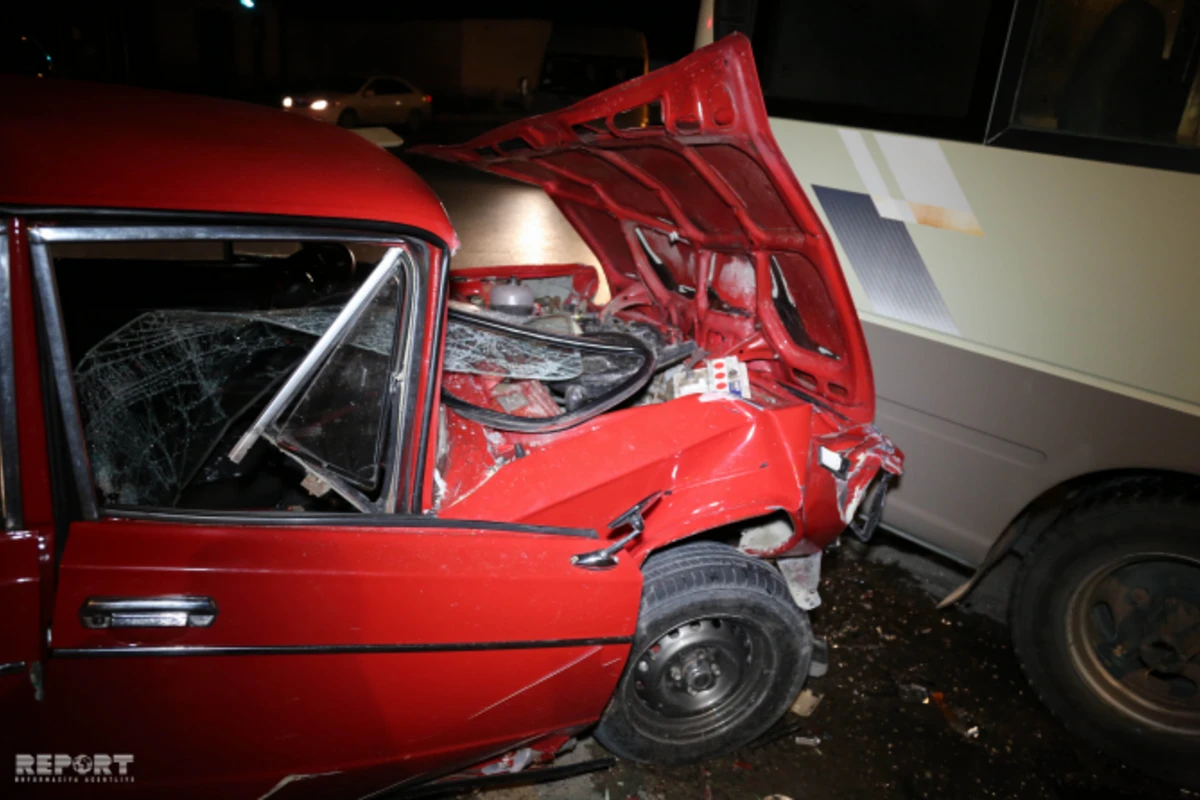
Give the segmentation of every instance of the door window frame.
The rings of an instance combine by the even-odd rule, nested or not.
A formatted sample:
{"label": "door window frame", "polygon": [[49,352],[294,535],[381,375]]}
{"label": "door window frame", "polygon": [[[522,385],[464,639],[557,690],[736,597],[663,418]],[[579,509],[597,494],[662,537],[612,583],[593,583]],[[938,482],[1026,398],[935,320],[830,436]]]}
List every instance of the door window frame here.
{"label": "door window frame", "polygon": [[[158,241],[250,241],[353,242],[388,246],[403,244],[410,257],[397,259],[404,291],[398,341],[390,374],[397,388],[389,400],[389,414],[394,415],[389,442],[385,443],[384,491],[376,508],[364,514],[329,514],[328,525],[370,525],[377,515],[392,517],[408,512],[404,490],[410,478],[405,457],[413,440],[417,388],[423,365],[416,352],[422,340],[427,290],[428,248],[415,236],[345,230],[325,231],[305,227],[214,224],[114,224],[58,225],[40,221],[29,226],[28,239],[37,304],[41,312],[42,333],[61,418],[70,470],[81,519],[134,518],[150,512],[155,518],[213,523],[213,513],[182,509],[110,506],[102,508],[98,505],[74,384],[73,370],[50,252],[51,245],[65,243]],[[313,514],[294,514],[296,525],[313,525]],[[257,512],[245,512],[240,518],[257,518]],[[288,524],[288,514],[274,521]]]}
{"label": "door window frame", "polygon": [[9,219],[0,217],[0,512],[6,530],[20,530],[23,526],[23,511],[20,480],[20,474],[13,331],[11,266],[9,238],[13,229]]}
{"label": "door window frame", "polygon": [[[402,86],[399,81],[385,76],[378,76],[371,79],[368,83],[365,88],[374,92],[374,96],[379,97],[385,97],[408,93],[401,90]],[[397,91],[381,91],[376,87],[381,84],[395,84]]]}

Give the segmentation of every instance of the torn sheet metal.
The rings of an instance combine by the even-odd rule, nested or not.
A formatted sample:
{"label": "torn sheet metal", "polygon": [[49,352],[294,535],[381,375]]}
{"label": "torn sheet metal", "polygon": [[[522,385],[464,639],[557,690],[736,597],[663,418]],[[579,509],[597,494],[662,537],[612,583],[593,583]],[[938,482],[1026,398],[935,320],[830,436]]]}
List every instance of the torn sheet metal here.
{"label": "torn sheet metal", "polygon": [[821,572],[821,551],[809,555],[796,557],[785,557],[777,559],[777,565],[786,582],[792,598],[801,609],[808,611],[817,607],[822,603],[818,590]]}
{"label": "torn sheet metal", "polygon": [[892,475],[900,475],[903,468],[903,454],[873,425],[860,425],[840,432],[834,435],[814,440],[820,466],[832,472],[836,485],[836,499],[840,517],[845,524],[849,525],[879,471],[883,470]]}
{"label": "torn sheet metal", "polygon": [[330,771],[330,772],[306,774],[297,774],[287,775],[279,781],[268,791],[259,797],[258,800],[266,800],[277,795],[288,786],[297,782],[310,779],[341,774],[341,771]]}
{"label": "torn sheet metal", "polygon": [[795,534],[795,528],[789,519],[783,516],[773,516],[760,524],[750,525],[743,528],[740,535],[739,548],[743,553],[757,556],[762,554],[779,552],[783,548],[792,540]]}

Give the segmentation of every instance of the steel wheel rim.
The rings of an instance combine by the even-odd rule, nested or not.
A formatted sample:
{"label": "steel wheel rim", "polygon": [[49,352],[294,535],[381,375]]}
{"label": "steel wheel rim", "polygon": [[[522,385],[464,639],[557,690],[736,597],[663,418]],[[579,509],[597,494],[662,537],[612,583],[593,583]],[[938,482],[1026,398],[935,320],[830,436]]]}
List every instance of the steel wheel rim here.
{"label": "steel wheel rim", "polygon": [[749,618],[720,615],[706,615],[683,622],[637,653],[631,662],[632,670],[626,689],[634,723],[646,736],[675,743],[704,738],[722,729],[730,728],[755,713],[759,702],[769,689],[778,666],[778,651],[760,624]]}
{"label": "steel wheel rim", "polygon": [[1176,734],[1200,735],[1200,561],[1171,553],[1149,553],[1125,557],[1097,569],[1082,582],[1069,598],[1067,618],[1068,648],[1074,668],[1091,689],[1119,711],[1146,726]]}

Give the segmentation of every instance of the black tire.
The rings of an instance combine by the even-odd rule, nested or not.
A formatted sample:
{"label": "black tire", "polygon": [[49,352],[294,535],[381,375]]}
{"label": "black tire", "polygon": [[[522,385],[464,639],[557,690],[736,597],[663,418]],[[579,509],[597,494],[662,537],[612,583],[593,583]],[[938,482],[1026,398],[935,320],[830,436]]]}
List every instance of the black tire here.
{"label": "black tire", "polygon": [[408,114],[406,122],[406,129],[411,134],[417,133],[422,127],[424,120],[424,116],[422,112],[418,110],[414,110]]}
{"label": "black tire", "polygon": [[[1150,477],[1114,481],[1086,492],[1049,527],[1025,558],[1014,586],[1010,620],[1015,652],[1036,694],[1067,729],[1098,749],[1158,778],[1200,788],[1200,699],[1194,679],[1200,667],[1200,654],[1191,653],[1194,666],[1179,676],[1179,658],[1196,648],[1195,631],[1188,637],[1162,625],[1162,598],[1169,598],[1171,613],[1191,615],[1193,628],[1200,604],[1200,497],[1200,487],[1177,480]],[[1155,658],[1164,636],[1172,643],[1174,662],[1160,670],[1147,666],[1146,658]]]}
{"label": "black tire", "polygon": [[359,123],[358,115],[354,109],[349,108],[342,111],[337,118],[337,125],[343,128],[353,129],[357,127]]}
{"label": "black tire", "polygon": [[[609,750],[624,759],[670,765],[690,763],[726,753],[759,737],[783,715],[800,690],[808,674],[813,643],[809,618],[792,600],[782,576],[769,564],[742,554],[734,548],[713,542],[686,544],[651,556],[643,566],[644,587],[637,631],[626,671],[596,730],[596,739]],[[677,679],[671,677],[672,666],[681,670]]]}

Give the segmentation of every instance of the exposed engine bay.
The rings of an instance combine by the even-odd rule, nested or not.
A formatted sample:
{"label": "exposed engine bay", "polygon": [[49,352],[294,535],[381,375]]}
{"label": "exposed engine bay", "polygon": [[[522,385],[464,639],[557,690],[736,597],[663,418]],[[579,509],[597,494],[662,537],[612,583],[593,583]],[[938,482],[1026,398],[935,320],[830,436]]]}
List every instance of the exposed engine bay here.
{"label": "exposed engine bay", "polygon": [[[457,499],[510,459],[522,457],[528,436],[562,432],[615,409],[666,402],[680,396],[712,392],[747,398],[751,394],[745,366],[732,357],[706,361],[707,353],[677,329],[632,310],[597,305],[591,300],[598,284],[593,269],[573,264],[563,274],[522,279],[499,271],[475,278],[469,270],[452,277],[442,383],[442,404],[453,413],[442,416],[435,493],[438,501]],[[486,470],[465,468],[455,450],[478,450],[471,443],[481,437],[490,457]],[[470,472],[470,479],[453,480],[454,474]]]}
{"label": "exposed engine bay", "polygon": [[[693,341],[672,341],[671,333],[643,320],[626,320],[589,310],[581,303],[578,311],[548,311],[550,297],[543,297],[515,312],[493,304],[491,310],[455,301],[451,306],[447,333],[444,402],[460,415],[496,429],[531,433],[564,430],[629,401],[651,401],[664,399],[661,385],[650,391],[657,378],[682,363],[690,365],[702,355]],[[455,394],[455,388],[473,380],[477,389],[485,386],[493,401],[484,407]],[[524,288],[532,295],[532,290],[513,280],[499,288]],[[500,378],[499,383],[479,379]],[[526,395],[544,400],[531,402]]]}

